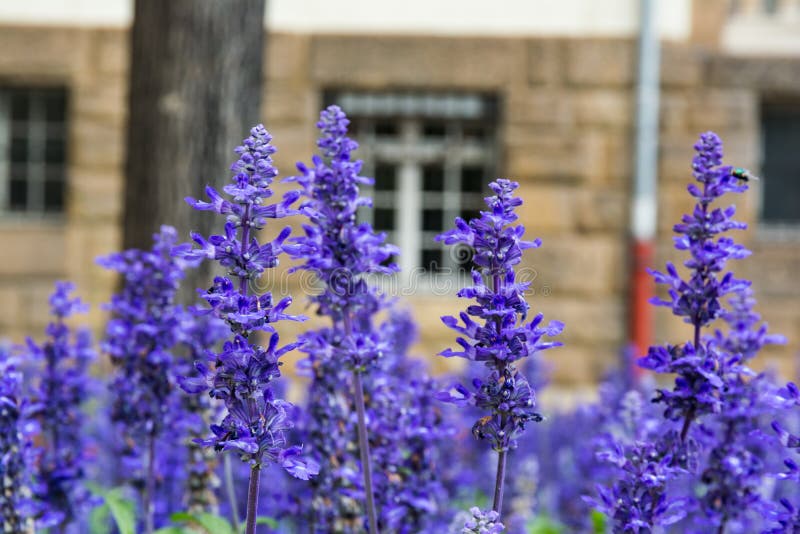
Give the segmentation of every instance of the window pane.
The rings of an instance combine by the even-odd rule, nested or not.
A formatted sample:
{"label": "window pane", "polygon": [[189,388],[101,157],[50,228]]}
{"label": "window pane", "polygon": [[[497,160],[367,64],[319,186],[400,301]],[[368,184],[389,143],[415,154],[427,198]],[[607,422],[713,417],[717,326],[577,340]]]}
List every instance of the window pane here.
{"label": "window pane", "polygon": [[426,270],[432,272],[436,272],[440,270],[442,266],[442,251],[439,249],[433,250],[427,249],[422,250],[422,267]]}
{"label": "window pane", "polygon": [[391,121],[379,121],[375,123],[375,135],[379,137],[396,137],[399,131],[397,122]]}
{"label": "window pane", "polygon": [[395,218],[395,210],[391,208],[376,208],[374,211],[374,222],[373,226],[375,230],[384,231],[389,231],[395,228],[394,222]]}
{"label": "window pane", "polygon": [[466,209],[462,210],[460,215],[465,221],[469,221],[480,217],[480,211],[476,209],[473,210]]}
{"label": "window pane", "polygon": [[11,116],[13,121],[24,121],[28,120],[29,112],[29,99],[26,93],[19,91],[14,91],[11,96]]}
{"label": "window pane", "polygon": [[800,143],[800,104],[794,106],[778,107],[770,107],[765,110],[763,123],[764,145],[763,185],[764,189],[763,218],[766,222],[783,223],[800,223],[800,208],[797,203],[800,198],[800,156],[796,150]]}
{"label": "window pane", "polygon": [[483,167],[471,166],[462,167],[462,184],[461,182],[462,191],[467,192],[481,193],[484,189],[485,175]]}
{"label": "window pane", "polygon": [[375,191],[396,191],[396,166],[382,163],[378,163],[375,168]]}
{"label": "window pane", "polygon": [[424,231],[441,231],[443,228],[443,216],[444,214],[442,209],[423,209],[422,226]]}
{"label": "window pane", "polygon": [[472,267],[473,249],[470,247],[464,245],[460,245],[451,249],[450,256],[456,268],[464,272],[468,272]]}
{"label": "window pane", "polygon": [[481,142],[486,140],[488,136],[488,133],[484,125],[478,124],[465,124],[463,127],[463,137],[465,141]]}
{"label": "window pane", "polygon": [[24,210],[27,205],[27,184],[26,180],[12,177],[9,183],[9,207],[13,210]]}
{"label": "window pane", "polygon": [[444,122],[436,121],[434,122],[428,122],[424,123],[423,128],[423,137],[433,140],[441,140],[445,137],[446,133],[446,126]]}
{"label": "window pane", "polygon": [[65,160],[65,148],[63,139],[59,138],[46,139],[45,150],[45,161],[49,163],[63,163]]}
{"label": "window pane", "polygon": [[423,169],[423,191],[440,192],[444,190],[444,167],[440,164],[436,164],[434,165],[426,165]]}
{"label": "window pane", "polygon": [[55,122],[59,123],[64,121],[66,109],[66,95],[64,91],[48,91],[44,96],[45,117],[48,122]]}
{"label": "window pane", "polygon": [[28,160],[28,140],[24,138],[12,138],[11,142],[10,159],[12,163],[26,164]]}
{"label": "window pane", "polygon": [[60,211],[63,209],[64,201],[64,184],[63,180],[51,180],[49,179],[45,181],[44,188],[44,205],[45,211],[51,212],[56,211]]}

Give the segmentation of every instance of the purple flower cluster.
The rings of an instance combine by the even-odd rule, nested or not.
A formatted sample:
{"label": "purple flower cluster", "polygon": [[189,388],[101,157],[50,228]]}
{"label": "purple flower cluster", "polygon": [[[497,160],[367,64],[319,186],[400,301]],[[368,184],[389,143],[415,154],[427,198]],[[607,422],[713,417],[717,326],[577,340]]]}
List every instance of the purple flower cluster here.
{"label": "purple flower cluster", "polygon": [[721,297],[749,286],[749,282],[736,279],[731,272],[723,272],[729,259],[745,258],[750,252],[723,234],[729,230],[746,228],[745,224],[732,220],[736,207],[712,208],[711,204],[726,193],[746,191],[747,186],[734,175],[731,167],[722,165],[722,143],[716,134],[708,132],[701,135],[695,147],[696,153],[692,165],[694,178],[699,184],[690,184],[687,190],[697,200],[693,213],[684,215],[680,224],[675,225],[674,230],[679,235],[674,238],[676,250],[689,251],[690,257],[683,263],[690,273],[685,281],[672,263],[667,263],[666,272],[651,271],[657,283],[664,285],[668,288],[669,299],[654,298],[652,302],[656,305],[670,307],[674,315],[681,317],[694,328],[694,340],[678,346],[669,345],[651,347],[647,355],[638,362],[643,367],[661,373],[677,374],[673,390],[659,389],[656,401],[665,404],[665,418],[675,421],[682,420],[681,438],[686,439],[691,423],[705,414],[720,412],[722,402],[720,392],[723,386],[719,371],[721,356],[714,343],[701,338],[701,329],[714,321],[722,314]]}
{"label": "purple flower cluster", "polygon": [[649,533],[654,526],[665,526],[673,524],[682,519],[687,513],[687,499],[668,496],[667,485],[680,474],[686,472],[683,466],[690,455],[680,444],[676,430],[670,430],[664,435],[659,435],[660,425],[655,419],[649,418],[642,412],[642,398],[639,392],[631,390],[623,400],[619,418],[622,426],[613,433],[600,437],[595,441],[600,445],[597,455],[598,459],[614,466],[616,470],[609,486],[597,484],[598,498],[585,499],[610,519],[610,525],[614,533]]}
{"label": "purple flower cluster", "polygon": [[505,529],[504,525],[500,522],[500,518],[497,512],[492,510],[485,512],[476,507],[472,507],[469,511],[471,517],[465,522],[462,534],[501,534]]}
{"label": "purple flower cluster", "polygon": [[[300,459],[300,447],[287,445],[285,433],[294,425],[288,416],[292,405],[273,397],[269,382],[280,376],[279,358],[297,347],[298,342],[279,346],[279,337],[273,324],[281,320],[303,320],[284,313],[292,301],[289,296],[274,303],[272,293],[254,294],[250,289],[266,270],[277,266],[289,228],[283,230],[276,239],[265,244],[259,243],[257,234],[270,218],[281,218],[294,213],[289,207],[300,195],[293,190],[277,203],[264,205],[263,201],[272,196],[271,184],[277,173],[270,156],[275,152],[269,133],[260,125],[253,128],[250,135],[236,151],[240,158],[232,165],[233,178],[223,189],[227,199],[211,186],[205,188],[210,202],[186,198],[187,202],[196,210],[211,211],[226,217],[224,235],[213,235],[207,238],[192,232],[196,247],[186,244],[175,247],[172,254],[190,261],[214,260],[227,269],[229,275],[216,277],[213,286],[201,295],[210,306],[210,313],[228,324],[233,337],[224,343],[221,351],[210,352],[206,360],[195,362],[201,376],[184,378],[182,386],[189,393],[209,392],[210,396],[225,403],[226,413],[221,423],[210,425],[213,435],[202,443],[218,450],[234,450],[257,470],[265,463],[276,463],[298,478],[307,479],[318,471],[316,465]],[[249,337],[255,330],[272,334],[266,346],[256,345]]]}
{"label": "purple flower cluster", "polygon": [[185,416],[176,384],[178,371],[175,350],[179,338],[182,310],[174,301],[187,264],[172,257],[170,253],[178,238],[174,227],[162,226],[159,233],[155,234],[153,247],[149,250],[132,249],[97,259],[100,265],[119,273],[123,279],[121,288],[106,307],[112,313],[101,348],[109,355],[114,369],[110,390],[112,396],[110,417],[121,437],[118,447],[124,461],[124,472],[120,473],[122,480],[141,488],[146,532],[152,531],[154,517],[159,516],[158,504],[165,500],[164,496],[172,489],[156,482],[164,477],[164,469],[169,469],[168,452],[178,452],[177,448],[161,448],[158,443],[163,439],[180,440],[185,436],[181,429]]}
{"label": "purple flower cluster", "polygon": [[339,107],[331,106],[320,114],[320,121],[316,124],[322,133],[317,144],[323,155],[315,155],[310,166],[298,162],[297,167],[301,174],[286,179],[298,183],[306,200],[301,206],[301,212],[309,218],[311,224],[303,224],[305,236],[296,238],[288,251],[294,258],[304,262],[296,268],[314,273],[324,288],[310,299],[317,307],[317,313],[331,318],[333,331],[323,330],[313,334],[317,339],[309,342],[330,343],[339,360],[358,370],[372,364],[384,349],[378,336],[372,335],[371,318],[384,304],[377,288],[368,282],[367,276],[374,274],[391,274],[399,269],[390,259],[399,252],[396,247],[385,243],[385,234],[374,232],[369,223],[357,221],[358,208],[371,205],[371,200],[359,195],[359,185],[372,184],[374,180],[359,175],[363,163],[359,160],[352,161],[351,154],[359,145],[347,136],[348,119]]}
{"label": "purple flower cluster", "polygon": [[[403,534],[431,532],[445,508],[441,506],[445,499],[443,486],[436,471],[442,449],[453,437],[434,401],[437,384],[427,377],[420,364],[409,359],[407,353],[415,328],[407,314],[393,313],[380,327],[381,337],[388,342],[387,350],[367,375],[364,383],[372,462],[375,467],[375,491],[381,532]],[[348,387],[352,382],[352,374],[329,354],[311,351],[304,365],[304,372],[314,377],[309,392],[306,422],[304,426],[310,451],[325,467],[311,485],[311,509],[308,513],[315,532],[360,532],[363,527],[363,481],[358,464],[359,459],[355,420],[352,416],[355,406]]]}
{"label": "purple flower cluster", "polygon": [[79,330],[73,333],[66,322],[73,314],[84,312],[89,308],[71,294],[75,286],[67,282],[57,282],[49,301],[53,321],[46,326],[47,341],[41,345],[28,338],[27,346],[31,359],[42,366],[38,371],[40,379],[32,395],[34,403],[31,407],[31,416],[38,418],[42,434],[42,444],[38,461],[37,485],[34,489],[36,498],[46,506],[45,512],[36,519],[39,527],[58,526],[63,527],[79,517],[84,507],[90,504],[91,499],[83,483],[87,452],[84,428],[86,417],[82,409],[90,393],[89,367],[96,358],[89,330]]}
{"label": "purple flower cluster", "polygon": [[459,383],[454,390],[440,395],[442,400],[473,405],[489,413],[474,425],[473,432],[478,439],[487,439],[495,451],[506,451],[515,447],[515,439],[528,422],[543,419],[535,410],[534,393],[525,377],[516,369],[514,362],[542,350],[560,346],[560,342],[541,340],[545,336],[553,337],[563,330],[563,323],[553,321],[542,327],[542,313],[527,321],[529,306],[523,297],[530,283],[516,281],[514,267],[520,262],[523,250],[541,246],[541,240],[523,241],[524,226],[512,226],[518,216],[513,212],[523,202],[512,194],[519,184],[501,178],[490,185],[495,195],[486,199],[488,210],[481,212],[481,217],[467,222],[457,217],[456,228],[436,238],[449,245],[462,244],[474,249],[472,277],[474,285],[460,290],[457,296],[477,301],[460,314],[463,326],[453,317],[442,317],[443,322],[461,335],[457,340],[463,350],[457,351],[447,349],[440,354],[446,357],[457,356],[485,364],[490,372],[484,379],[474,378],[472,391]]}
{"label": "purple flower cluster", "polygon": [[[314,392],[325,391],[341,402],[333,418],[323,418],[315,431],[321,451],[333,452],[349,441],[350,436],[322,437],[319,430],[330,431],[326,424],[348,415],[346,411],[352,409],[357,413],[354,431],[358,436],[357,449],[359,453],[363,483],[350,494],[365,502],[369,532],[376,533],[379,519],[383,519],[382,529],[390,528],[392,510],[398,507],[390,503],[378,513],[374,501],[370,434],[375,439],[390,428],[370,428],[367,422],[367,404],[364,399],[369,396],[373,410],[380,412],[381,391],[377,386],[385,367],[380,361],[390,348],[385,335],[373,325],[373,317],[387,302],[366,277],[397,272],[397,266],[389,261],[398,249],[385,243],[385,234],[377,234],[368,223],[356,221],[358,209],[372,203],[360,195],[359,185],[372,183],[371,179],[359,176],[362,162],[351,157],[358,145],[347,136],[348,119],[339,107],[331,106],[321,112],[317,126],[322,134],[317,144],[322,154],[314,156],[310,167],[298,162],[299,175],[286,179],[299,183],[305,199],[300,210],[309,218],[310,224],[303,225],[305,235],[295,239],[289,254],[304,262],[296,268],[313,273],[322,285],[322,290],[311,298],[319,314],[330,318],[332,326],[307,333],[303,338],[307,345],[301,349],[309,355],[311,365],[315,367],[311,405],[314,412],[322,408],[315,401],[332,402],[316,396]],[[315,520],[315,528],[325,528],[325,523],[342,515],[343,503],[314,498],[321,513]],[[317,494],[344,483],[358,484],[351,480],[346,482],[337,474],[331,473],[315,487]],[[344,384],[354,393],[352,404],[343,388]],[[341,376],[340,367],[352,371],[352,377]],[[389,414],[381,413],[377,420],[387,423]],[[388,389],[397,394],[394,383]]]}
{"label": "purple flower cluster", "polygon": [[766,400],[774,396],[774,388],[767,375],[755,373],[745,365],[766,345],[786,343],[782,336],[768,334],[766,323],[759,325],[760,317],[752,310],[755,303],[750,288],[742,288],[729,301],[729,307],[720,314],[730,328],[726,334],[718,330],[710,343],[715,343],[720,354],[719,373],[722,380],[721,399],[722,407],[715,419],[716,425],[707,460],[700,477],[704,490],[698,501],[706,522],[722,530],[735,525],[739,529],[750,529],[773,509],[763,492],[768,474],[766,461],[772,449],[769,438],[760,431],[771,407]]}
{"label": "purple flower cluster", "polygon": [[22,392],[22,373],[17,370],[16,360],[12,357],[10,347],[0,344],[0,529],[5,533],[16,533],[30,531],[34,508],[31,494],[30,465],[32,461],[31,454],[35,452],[29,437],[30,413],[31,404]]}

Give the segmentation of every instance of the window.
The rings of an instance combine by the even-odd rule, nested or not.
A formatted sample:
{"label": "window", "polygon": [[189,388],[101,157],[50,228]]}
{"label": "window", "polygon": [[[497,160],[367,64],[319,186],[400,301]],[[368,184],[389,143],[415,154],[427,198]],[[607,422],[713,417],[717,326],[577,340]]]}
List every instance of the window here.
{"label": "window", "polygon": [[0,88],[0,213],[50,214],[63,212],[64,206],[66,155],[66,92],[62,89],[16,88]]}
{"label": "window", "polygon": [[800,154],[797,149],[800,145],[800,100],[793,101],[778,101],[765,103],[762,109],[762,159],[761,167],[763,178],[763,194],[761,210],[761,219],[767,226],[800,228]]}
{"label": "window", "polygon": [[374,197],[374,210],[364,210],[362,218],[372,223],[376,230],[388,232],[389,241],[401,247],[401,257],[397,259],[403,273],[407,275],[421,270],[429,274],[446,274],[462,270],[471,260],[471,251],[452,249],[434,241],[435,236],[452,227],[455,216],[473,218],[482,207],[487,184],[494,177],[496,101],[490,96],[467,94],[398,92],[390,93],[345,92],[326,94],[326,100],[341,106],[351,119],[351,134],[359,143],[358,156],[365,161],[362,174],[376,178],[374,189],[363,192]]}

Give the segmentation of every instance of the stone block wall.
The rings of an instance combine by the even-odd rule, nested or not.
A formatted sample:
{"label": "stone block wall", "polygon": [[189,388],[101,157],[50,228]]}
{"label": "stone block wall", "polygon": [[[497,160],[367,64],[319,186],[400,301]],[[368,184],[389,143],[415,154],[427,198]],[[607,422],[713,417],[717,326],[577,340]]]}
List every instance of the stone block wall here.
{"label": "stone block wall", "polygon": [[[276,162],[283,175],[292,174],[295,160],[308,160],[314,147],[316,119],[324,90],[333,88],[372,89],[414,88],[474,90],[497,94],[500,104],[499,132],[500,174],[520,181],[525,205],[520,217],[531,235],[543,238],[544,247],[526,254],[524,266],[534,275],[532,309],[566,322],[565,347],[549,352],[557,382],[568,387],[588,385],[613,363],[626,339],[628,274],[627,233],[633,153],[635,42],[629,39],[495,38],[352,35],[276,34],[268,36],[262,118],[276,139]],[[0,333],[17,338],[43,322],[48,283],[59,276],[73,278],[94,304],[107,299],[114,280],[92,263],[96,255],[114,250],[119,244],[126,96],[127,36],[119,30],[3,28],[0,32],[0,79],[50,80],[70,87],[70,137],[68,210],[64,219],[54,225],[0,220],[0,237],[7,246],[0,269]],[[730,162],[755,169],[759,156],[759,106],[764,87],[761,63],[739,77],[740,61],[685,44],[666,44],[663,50],[660,161],[658,266],[668,259],[680,259],[671,249],[671,226],[692,203],[685,192],[694,142],[699,132],[713,128],[724,137]],[[790,373],[800,334],[800,291],[791,276],[800,266],[800,246],[796,243],[771,243],[750,232],[743,236],[758,255],[741,263],[741,273],[754,278],[764,316],[790,338],[790,346],[770,351],[768,356]],[[463,305],[453,297],[437,297],[422,291],[406,300],[423,326],[417,353],[430,356],[453,343],[453,335],[438,322],[438,315],[454,313]],[[686,340],[686,328],[665,310],[657,310],[657,342]],[[772,85],[799,92],[793,78],[774,66]],[[741,202],[742,218],[755,223],[757,206],[755,193]],[[102,314],[96,311],[92,319],[99,325]]]}

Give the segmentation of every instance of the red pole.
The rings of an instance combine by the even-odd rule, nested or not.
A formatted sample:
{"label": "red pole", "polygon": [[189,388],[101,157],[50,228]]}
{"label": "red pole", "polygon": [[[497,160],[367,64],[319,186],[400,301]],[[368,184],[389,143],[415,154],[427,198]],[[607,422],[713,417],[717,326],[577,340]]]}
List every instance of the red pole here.
{"label": "red pole", "polygon": [[648,302],[654,294],[655,286],[651,275],[647,272],[647,268],[654,266],[654,246],[652,242],[633,239],[632,244],[632,251],[631,256],[632,260],[629,311],[629,336],[631,345],[635,348],[634,360],[632,363],[634,375],[639,376],[643,373],[643,369],[636,365],[635,360],[645,355],[653,339],[653,306]]}

